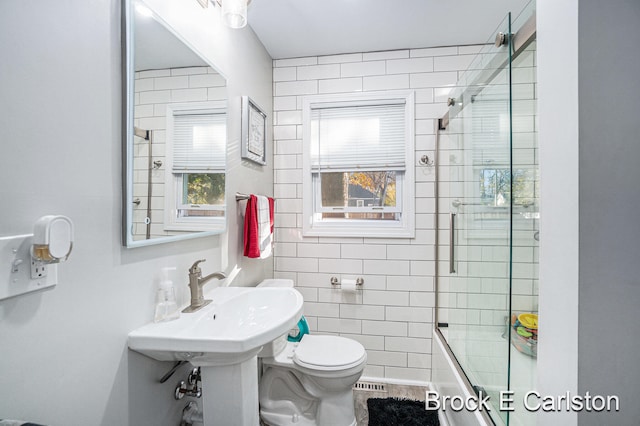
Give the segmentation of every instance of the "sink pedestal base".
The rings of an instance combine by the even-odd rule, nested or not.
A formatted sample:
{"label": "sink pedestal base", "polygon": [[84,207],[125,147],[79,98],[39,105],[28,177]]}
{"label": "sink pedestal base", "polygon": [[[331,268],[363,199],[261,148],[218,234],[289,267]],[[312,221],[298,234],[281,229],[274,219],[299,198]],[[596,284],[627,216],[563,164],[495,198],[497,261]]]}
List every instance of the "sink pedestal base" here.
{"label": "sink pedestal base", "polygon": [[204,426],[259,426],[258,374],[257,356],[253,355],[250,359],[237,364],[218,366],[201,366],[203,393],[202,398]]}

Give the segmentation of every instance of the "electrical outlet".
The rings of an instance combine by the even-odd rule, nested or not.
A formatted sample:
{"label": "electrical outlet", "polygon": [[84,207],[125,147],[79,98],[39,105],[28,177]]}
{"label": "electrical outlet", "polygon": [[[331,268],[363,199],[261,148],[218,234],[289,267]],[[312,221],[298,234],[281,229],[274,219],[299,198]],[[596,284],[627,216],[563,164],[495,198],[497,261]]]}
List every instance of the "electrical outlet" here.
{"label": "electrical outlet", "polygon": [[30,253],[32,242],[32,235],[18,235],[20,236],[0,237],[0,300],[14,297],[26,293],[53,288],[57,283],[57,264],[44,264],[40,262],[33,262]]}
{"label": "electrical outlet", "polygon": [[47,276],[48,270],[47,264],[43,263],[44,262],[34,261],[32,258],[31,263],[31,279],[39,279]]}

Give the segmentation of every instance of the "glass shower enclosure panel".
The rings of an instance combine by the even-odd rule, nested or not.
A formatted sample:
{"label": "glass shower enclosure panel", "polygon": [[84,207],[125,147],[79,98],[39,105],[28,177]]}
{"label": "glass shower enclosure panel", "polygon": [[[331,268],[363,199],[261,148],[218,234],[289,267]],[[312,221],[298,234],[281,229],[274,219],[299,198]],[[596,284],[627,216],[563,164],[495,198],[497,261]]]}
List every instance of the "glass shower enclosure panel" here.
{"label": "glass shower enclosure panel", "polygon": [[438,153],[438,238],[439,242],[438,283],[438,327],[476,392],[490,396],[493,417],[500,416],[503,423],[507,422],[507,413],[498,410],[499,392],[509,388],[509,343],[507,322],[510,315],[511,272],[512,200],[511,124],[512,112],[510,56],[507,35],[511,33],[509,16],[506,17],[457,84],[459,86],[450,92],[448,120],[440,134]]}
{"label": "glass shower enclosure panel", "polygon": [[[540,201],[537,119],[536,43],[534,39],[512,59],[512,166],[513,174],[512,221],[511,312],[510,323],[514,324],[521,315],[538,314],[538,262]],[[509,414],[509,425],[527,426],[536,424],[536,413],[527,411],[521,402],[527,392],[536,388],[536,378],[537,334],[526,339],[514,332],[512,327],[510,355],[510,390],[514,392],[515,411]],[[519,28],[524,20],[535,12],[531,7],[512,22],[512,27]]]}

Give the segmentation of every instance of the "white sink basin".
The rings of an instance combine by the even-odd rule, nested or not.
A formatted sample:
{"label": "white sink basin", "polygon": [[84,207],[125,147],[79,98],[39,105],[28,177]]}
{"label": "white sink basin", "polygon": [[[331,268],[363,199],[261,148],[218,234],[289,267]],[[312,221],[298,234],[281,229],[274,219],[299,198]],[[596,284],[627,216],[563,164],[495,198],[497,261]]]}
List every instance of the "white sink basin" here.
{"label": "white sink basin", "polygon": [[182,313],[178,320],[160,323],[150,323],[130,333],[128,337],[129,348],[160,361],[186,360],[197,366],[237,364],[256,355],[263,345],[286,333],[296,325],[302,313],[303,299],[300,293],[292,288],[219,287],[208,293],[206,297],[213,299],[212,303],[193,313]]}

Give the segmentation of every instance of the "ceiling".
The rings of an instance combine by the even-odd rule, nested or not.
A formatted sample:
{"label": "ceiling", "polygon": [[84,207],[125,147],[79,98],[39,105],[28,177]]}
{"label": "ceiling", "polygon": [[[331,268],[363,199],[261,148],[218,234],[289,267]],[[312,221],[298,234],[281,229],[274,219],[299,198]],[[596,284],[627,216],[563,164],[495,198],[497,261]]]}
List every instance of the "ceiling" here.
{"label": "ceiling", "polygon": [[135,71],[198,66],[208,66],[208,64],[195,53],[182,41],[175,36],[172,31],[168,30],[165,26],[152,17],[143,15],[136,10],[134,14],[134,42],[135,62],[134,67]]}
{"label": "ceiling", "polygon": [[510,10],[516,17],[530,0],[302,0],[253,0],[249,7],[248,22],[273,59],[346,53],[443,46],[477,44],[486,42]]}

